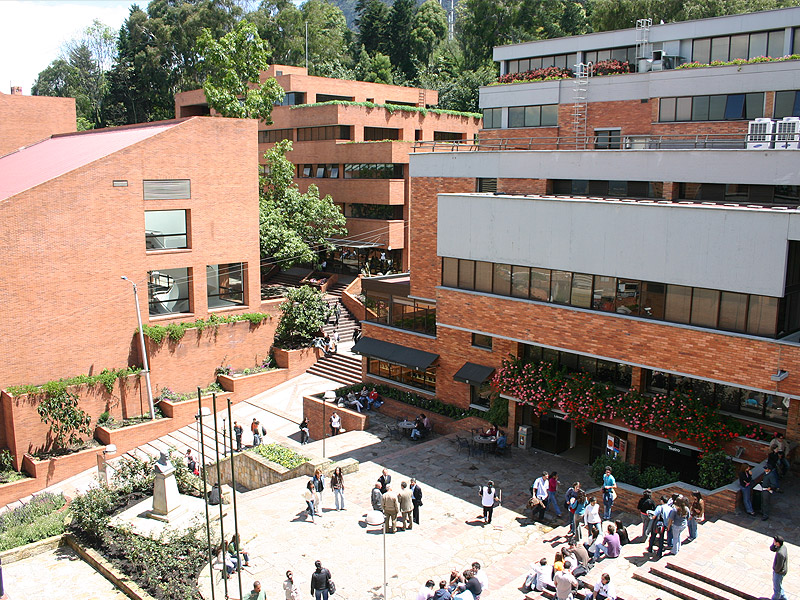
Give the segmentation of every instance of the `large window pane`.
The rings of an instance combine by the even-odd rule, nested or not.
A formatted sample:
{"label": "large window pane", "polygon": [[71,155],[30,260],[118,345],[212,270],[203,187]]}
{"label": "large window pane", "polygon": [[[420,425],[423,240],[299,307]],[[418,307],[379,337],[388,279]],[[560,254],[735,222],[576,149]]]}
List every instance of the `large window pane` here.
{"label": "large window pane", "polygon": [[166,211],[145,211],[145,234],[147,250],[158,250],[184,248],[188,248],[187,225],[187,210],[168,210]]}
{"label": "large window pane", "polygon": [[727,99],[727,95],[715,95],[709,97],[708,118],[710,120],[723,120],[724,118]]}
{"label": "large window pane", "polygon": [[492,293],[493,266],[492,263],[481,261],[476,261],[475,290],[487,293]]}
{"label": "large window pane", "polygon": [[189,296],[190,284],[190,270],[186,268],[175,268],[148,272],[148,291],[149,313],[152,316],[177,313],[190,313],[190,300]]}
{"label": "large window pane", "polygon": [[389,310],[389,306],[388,299],[371,295],[367,295],[365,298],[365,308],[367,309],[366,320],[386,324],[388,324]]}
{"label": "large window pane", "polygon": [[531,298],[540,301],[549,301],[550,297],[550,269],[533,268],[531,270]]}
{"label": "large window pane", "polygon": [[729,60],[740,59],[748,59],[748,46],[749,34],[739,34],[731,37],[730,44],[730,49]]}
{"label": "large window pane", "polygon": [[558,126],[558,105],[542,105],[541,108],[541,126]]}
{"label": "large window pane", "polygon": [[673,285],[667,285],[667,292],[665,314],[665,320],[678,323],[690,323],[690,313],[692,293],[692,287]]}
{"label": "large window pane", "polygon": [[638,315],[640,311],[641,301],[641,290],[642,288],[640,280],[622,279],[618,279],[616,289],[616,312],[620,314],[634,315]]}
{"label": "large window pane", "polygon": [[763,117],[764,113],[764,92],[746,93],[745,106],[745,112],[744,117],[749,120]]}
{"label": "large window pane", "polygon": [[525,127],[525,107],[509,107],[508,112],[508,128],[521,127]]}
{"label": "large window pane", "polygon": [[693,41],[691,62],[698,62],[704,64],[710,63],[710,49],[711,41],[708,37],[704,39],[696,39]]}
{"label": "large window pane", "polygon": [[676,114],[675,121],[691,121],[691,115],[692,97],[681,97],[676,99]]}
{"label": "large window pane", "polygon": [[793,116],[793,112],[795,103],[795,99],[796,91],[779,91],[775,93],[774,112],[774,118],[779,119],[788,116]]}
{"label": "large window pane", "polygon": [[512,271],[512,289],[511,291],[513,296],[521,298],[528,298],[529,293],[530,269],[526,267],[513,266]]}
{"label": "large window pane", "polygon": [[559,271],[553,270],[551,277],[551,296],[550,301],[565,304],[569,304],[571,289],[572,272]]}
{"label": "large window pane", "polygon": [[661,98],[659,101],[659,121],[664,122],[671,122],[675,121],[676,98]]}
{"label": "large window pane", "polygon": [[767,55],[771,57],[780,57],[784,55],[784,30],[779,30],[769,32],[768,39]]}
{"label": "large window pane", "polygon": [[587,373],[594,379],[597,372],[597,359],[591,357],[583,356],[578,356],[578,370],[583,373]]}
{"label": "large window pane", "polygon": [[777,318],[779,302],[779,298],[751,295],[749,301],[748,319],[747,332],[754,335],[771,337],[776,334]]}
{"label": "large window pane", "polygon": [[742,119],[744,115],[745,94],[729,94],[727,100],[725,114],[725,120],[731,120]]}
{"label": "large window pane", "polygon": [[472,290],[474,287],[475,261],[459,259],[458,280],[458,287],[462,289]]}
{"label": "large window pane", "polygon": [[571,300],[571,305],[584,308],[590,308],[592,299],[592,275],[584,274],[574,274],[573,276]]}
{"label": "large window pane", "polygon": [[642,296],[640,316],[653,318],[661,320],[665,318],[666,293],[666,288],[665,284],[653,282],[642,282]]}
{"label": "large window pane", "polygon": [[754,58],[767,55],[767,48],[768,36],[767,32],[761,32],[759,33],[754,33],[750,35],[748,58]]}
{"label": "large window pane", "polygon": [[614,312],[615,308],[616,288],[616,278],[604,276],[594,276],[594,286],[592,306],[595,310],[599,310],[609,312]]}
{"label": "large window pane", "polygon": [[244,276],[244,263],[227,263],[229,264],[207,265],[207,295],[209,308],[219,308],[244,304],[243,286]]}
{"label": "large window pane", "polygon": [[507,264],[494,264],[493,285],[493,293],[508,296],[511,294],[511,266]]}
{"label": "large window pane", "polygon": [[539,126],[541,123],[540,117],[541,113],[541,106],[529,106],[525,107],[525,111],[524,122],[526,127],[532,127]]}
{"label": "large window pane", "polygon": [[747,295],[743,294],[728,292],[722,292],[720,299],[719,328],[728,330],[741,332],[745,331],[746,318],[747,314]]}
{"label": "large window pane", "polygon": [[721,37],[712,38],[711,43],[711,61],[728,61],[729,52],[730,38],[726,35]]}
{"label": "large window pane", "polygon": [[442,285],[449,287],[458,287],[458,259],[450,258],[443,258],[442,271]]}
{"label": "large window pane", "polygon": [[709,96],[697,96],[693,98],[692,109],[692,121],[704,121],[709,119]]}
{"label": "large window pane", "polygon": [[692,303],[692,311],[691,324],[706,327],[716,327],[719,309],[719,300],[720,292],[715,290],[695,288]]}

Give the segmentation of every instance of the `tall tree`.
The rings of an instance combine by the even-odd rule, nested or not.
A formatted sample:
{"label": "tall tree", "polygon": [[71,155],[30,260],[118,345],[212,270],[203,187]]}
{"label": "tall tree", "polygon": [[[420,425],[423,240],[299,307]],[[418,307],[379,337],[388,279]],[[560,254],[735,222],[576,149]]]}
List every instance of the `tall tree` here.
{"label": "tall tree", "polygon": [[224,116],[239,118],[257,118],[263,120],[268,125],[272,123],[271,113],[274,103],[280,101],[285,93],[273,77],[259,84],[260,72],[269,66],[269,51],[265,43],[258,35],[255,25],[247,21],[242,21],[229,33],[216,41],[209,30],[204,29],[198,41],[198,53],[201,57],[202,70],[207,75],[203,87],[209,106]]}
{"label": "tall tree", "polygon": [[388,54],[394,67],[406,77],[410,81],[416,77],[416,70],[412,53],[412,28],[415,9],[415,0],[395,0],[389,12],[389,17],[387,35],[389,43]]}
{"label": "tall tree", "polygon": [[392,65],[388,56],[378,52],[371,56],[366,52],[362,48],[361,57],[356,67],[356,73],[360,81],[364,81],[388,84],[393,84]]}
{"label": "tall tree", "polygon": [[418,65],[427,65],[434,50],[447,37],[448,31],[447,14],[437,0],[427,0],[417,8],[412,20],[411,43],[411,50]]}
{"label": "tall tree", "polygon": [[356,7],[357,17],[354,22],[358,29],[357,44],[364,47],[369,54],[388,51],[387,34],[389,19],[389,8],[380,0],[358,0]]}
{"label": "tall tree", "polygon": [[329,196],[321,198],[316,185],[310,185],[306,193],[301,193],[297,185],[293,182],[294,166],[284,155],[293,148],[291,141],[285,140],[279,142],[265,154],[268,167],[268,175],[262,178],[260,208],[260,238],[262,257],[271,257],[281,262],[284,268],[304,262],[314,262],[319,251],[332,248],[326,238],[346,234],[345,217]]}
{"label": "tall tree", "polygon": [[307,0],[300,7],[301,14],[308,27],[308,55],[309,67],[312,74],[316,74],[316,68],[334,63],[345,55],[347,51],[347,44],[350,35],[344,15],[340,9],[326,0]]}

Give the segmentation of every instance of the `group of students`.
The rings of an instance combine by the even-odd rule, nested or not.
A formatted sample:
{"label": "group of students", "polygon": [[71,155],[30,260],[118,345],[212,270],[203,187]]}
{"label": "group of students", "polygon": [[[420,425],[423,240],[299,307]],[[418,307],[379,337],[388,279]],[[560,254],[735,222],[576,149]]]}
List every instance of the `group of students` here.
{"label": "group of students", "polygon": [[416,600],[478,600],[487,592],[489,585],[488,577],[482,568],[480,562],[474,561],[470,568],[461,571],[454,569],[450,572],[449,580],[442,579],[437,590],[434,580],[430,579],[420,588]]}
{"label": "group of students", "polygon": [[[523,588],[526,592],[550,590],[555,592],[557,600],[571,600],[579,586],[578,578],[587,573],[591,562],[585,547],[578,544],[573,540],[570,544],[557,551],[552,565],[548,564],[547,558],[541,558],[539,562],[531,564],[531,568],[526,577]],[[586,600],[616,600],[616,593],[608,573],[603,573],[595,585],[585,595]]]}
{"label": "group of students", "polygon": [[249,553],[242,547],[239,535],[237,534],[227,543],[224,539],[216,549],[216,566],[223,571],[223,577],[228,578],[236,571],[249,566]]}
{"label": "group of students", "polygon": [[681,537],[684,531],[688,529],[689,534],[686,542],[696,539],[698,533],[697,525],[705,519],[704,510],[706,505],[700,491],[693,491],[691,500],[681,494],[665,495],[660,496],[658,507],[653,500],[651,490],[645,490],[642,495],[637,506],[642,520],[642,537],[646,539],[649,533],[648,552],[652,553],[654,549],[659,559],[663,554],[665,541],[667,548],[666,552],[675,555],[681,550]]}
{"label": "group of students", "polygon": [[[315,523],[315,516],[322,516],[321,512],[321,495],[325,488],[325,476],[320,469],[316,469],[313,477],[307,481],[306,488],[302,495],[306,503],[305,515]],[[345,486],[344,481],[344,476],[341,467],[336,467],[330,478],[329,486],[333,490],[335,502],[335,510],[339,511],[345,510],[344,495]]]}
{"label": "group of students", "polygon": [[337,397],[336,402],[338,406],[353,409],[360,413],[365,409],[370,411],[373,407],[378,408],[382,403],[379,398],[379,395],[374,386],[370,391],[364,385],[358,395],[352,390],[345,396]]}

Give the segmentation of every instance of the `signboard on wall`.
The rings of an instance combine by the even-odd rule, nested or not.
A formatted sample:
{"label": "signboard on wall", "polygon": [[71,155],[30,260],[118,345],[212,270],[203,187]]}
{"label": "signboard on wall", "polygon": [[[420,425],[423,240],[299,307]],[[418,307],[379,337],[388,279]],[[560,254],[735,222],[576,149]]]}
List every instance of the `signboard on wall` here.
{"label": "signboard on wall", "polygon": [[619,437],[612,434],[608,434],[607,437],[606,450],[606,454],[614,457],[622,461],[626,461],[627,447],[627,441]]}

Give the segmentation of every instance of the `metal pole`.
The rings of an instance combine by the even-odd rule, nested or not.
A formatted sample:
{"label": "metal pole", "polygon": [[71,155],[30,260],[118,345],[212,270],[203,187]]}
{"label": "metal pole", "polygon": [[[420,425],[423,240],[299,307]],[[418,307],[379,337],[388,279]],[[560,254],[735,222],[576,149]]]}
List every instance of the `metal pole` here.
{"label": "metal pole", "polygon": [[322,435],[322,448],[323,458],[326,458],[326,453],[325,444],[327,423],[326,418],[326,408],[327,400],[323,395],[323,412]]}
{"label": "metal pole", "polygon": [[[219,499],[220,527],[220,531],[223,547],[223,560],[224,555],[227,550],[225,546],[226,541],[224,531],[223,497],[221,488],[222,484],[219,454],[219,444],[218,435],[217,416],[216,393],[212,393],[212,415],[214,419],[214,435],[216,459],[217,484],[220,489]],[[229,597],[226,566],[223,564],[225,598],[228,599]]]}
{"label": "metal pole", "polygon": [[[145,379],[151,420],[155,420],[154,406],[149,367],[145,345],[143,327],[142,323],[140,307],[138,299],[138,289],[136,283],[132,282],[133,287],[137,319],[139,331],[140,345],[143,363],[143,368]],[[122,279],[129,281],[124,275]]]}
{"label": "metal pole", "polygon": [[210,520],[208,501],[205,453],[204,443],[202,441],[203,432],[202,431],[202,397],[201,388],[198,386],[198,413],[197,417],[199,425],[198,430],[200,439],[200,443],[202,466],[202,471],[203,493],[205,509],[208,554],[209,564],[209,570],[211,589],[211,599],[215,600],[215,591],[213,571],[213,557],[211,545]]}
{"label": "metal pole", "polygon": [[[233,501],[234,525],[237,543],[236,547],[238,564],[241,564],[240,552],[241,540],[239,536],[238,522],[237,503],[236,497],[237,497],[235,474],[234,464],[236,456],[232,450],[230,461],[232,495]],[[228,424],[231,430],[232,435],[232,403],[229,397],[227,401],[228,419]],[[242,587],[241,568],[238,572],[239,598],[243,598]],[[228,431],[226,428],[225,435],[228,436]]]}
{"label": "metal pole", "polygon": [[387,572],[386,549],[386,534],[387,524],[388,523],[384,522],[383,533],[383,592],[384,590],[383,596],[384,600],[388,600],[387,591]]}
{"label": "metal pole", "polygon": [[305,68],[308,69],[308,23],[306,20],[305,25]]}
{"label": "metal pole", "polygon": [[223,457],[228,455],[227,454],[227,431],[228,431],[225,417],[223,417]]}

